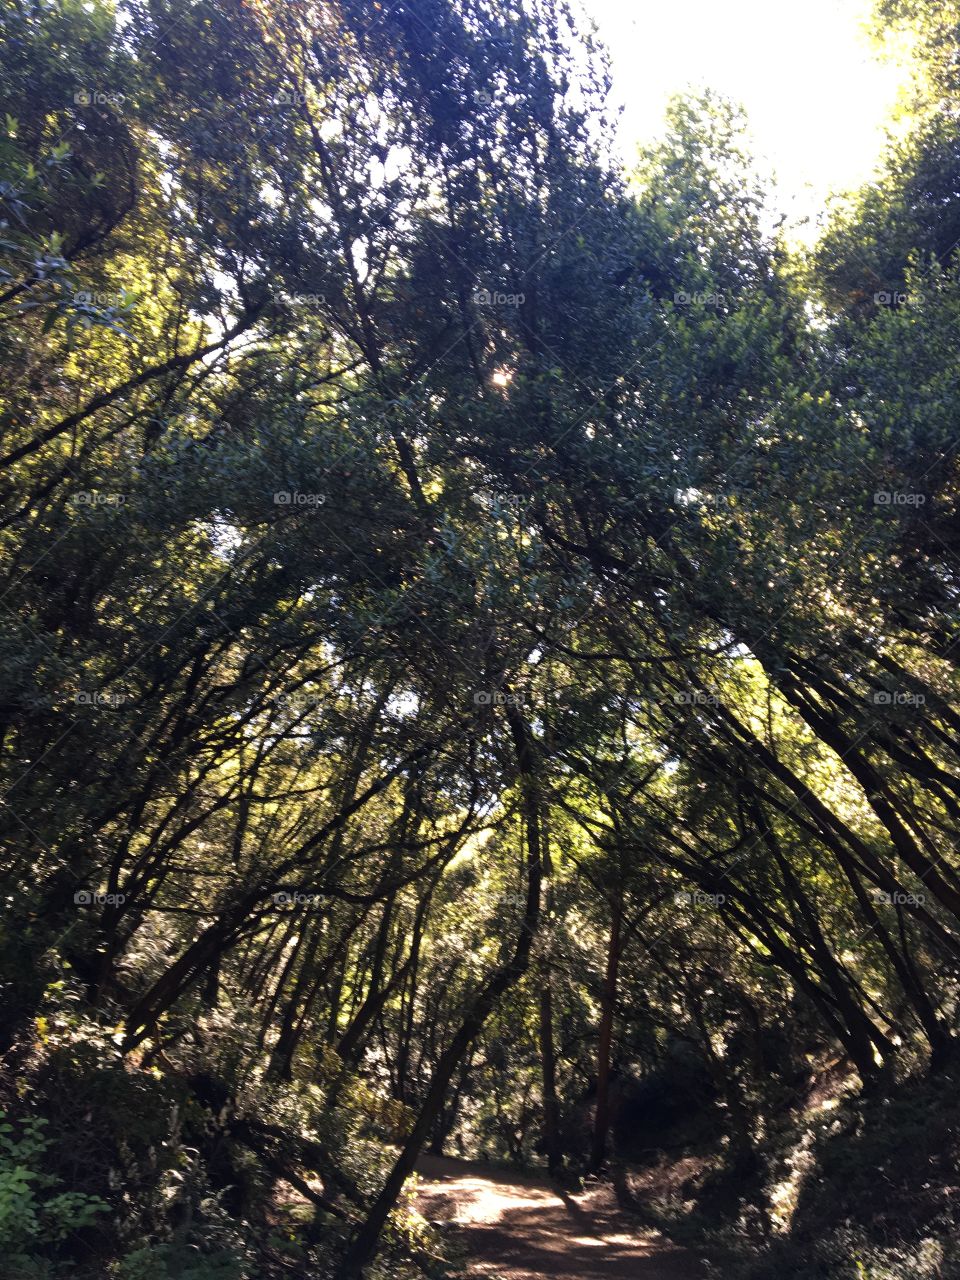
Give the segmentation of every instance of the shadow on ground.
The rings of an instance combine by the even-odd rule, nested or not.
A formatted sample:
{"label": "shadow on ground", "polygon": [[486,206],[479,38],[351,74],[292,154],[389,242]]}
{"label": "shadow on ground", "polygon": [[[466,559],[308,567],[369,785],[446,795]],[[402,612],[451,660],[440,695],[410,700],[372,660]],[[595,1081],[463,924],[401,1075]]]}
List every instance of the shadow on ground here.
{"label": "shadow on ground", "polygon": [[613,1190],[602,1185],[575,1195],[555,1188],[544,1178],[445,1158],[425,1157],[417,1168],[422,1180],[416,1195],[417,1208],[426,1219],[454,1223],[468,1258],[468,1275],[506,1280],[699,1280],[706,1274],[695,1256],[642,1229],[618,1207]]}

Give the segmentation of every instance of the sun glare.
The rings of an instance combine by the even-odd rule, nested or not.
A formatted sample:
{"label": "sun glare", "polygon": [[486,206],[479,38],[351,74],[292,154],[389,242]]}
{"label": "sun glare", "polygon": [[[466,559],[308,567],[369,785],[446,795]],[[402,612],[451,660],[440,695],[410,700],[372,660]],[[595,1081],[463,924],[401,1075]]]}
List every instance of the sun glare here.
{"label": "sun glare", "polygon": [[712,88],[746,108],[758,164],[777,175],[777,205],[797,234],[809,239],[830,192],[852,189],[870,177],[882,149],[890,115],[908,78],[905,47],[888,41],[882,52],[871,38],[869,28],[870,0],[810,0],[802,5],[777,4],[767,0],[676,0],[668,5],[618,0],[582,0],[612,58],[614,97],[624,106],[619,143],[629,164],[637,147],[662,134],[664,110],[672,94]]}

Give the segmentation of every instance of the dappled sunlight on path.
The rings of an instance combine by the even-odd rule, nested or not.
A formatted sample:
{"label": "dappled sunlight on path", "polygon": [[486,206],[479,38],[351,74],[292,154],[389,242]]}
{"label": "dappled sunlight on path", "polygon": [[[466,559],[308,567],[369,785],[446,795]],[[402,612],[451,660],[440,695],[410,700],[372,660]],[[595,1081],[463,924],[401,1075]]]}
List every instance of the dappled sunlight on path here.
{"label": "dappled sunlight on path", "polygon": [[418,1168],[423,1180],[417,1192],[417,1207],[426,1219],[454,1222],[467,1249],[469,1275],[480,1280],[637,1280],[702,1280],[704,1269],[694,1256],[639,1228],[618,1207],[611,1190],[603,1185],[575,1195],[555,1188],[546,1179],[455,1160],[425,1157]]}

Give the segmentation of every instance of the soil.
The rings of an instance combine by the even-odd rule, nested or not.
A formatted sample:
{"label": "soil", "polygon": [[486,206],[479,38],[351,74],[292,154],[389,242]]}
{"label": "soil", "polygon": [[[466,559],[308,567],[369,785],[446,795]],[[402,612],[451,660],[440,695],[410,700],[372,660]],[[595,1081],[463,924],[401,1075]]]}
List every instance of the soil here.
{"label": "soil", "polygon": [[454,1223],[468,1260],[467,1275],[478,1280],[704,1280],[704,1266],[694,1255],[666,1241],[656,1233],[642,1230],[617,1204],[612,1188],[598,1183],[575,1195],[554,1186],[548,1179],[446,1158],[424,1157],[417,1168],[421,1178],[416,1194],[417,1209],[428,1220]]}

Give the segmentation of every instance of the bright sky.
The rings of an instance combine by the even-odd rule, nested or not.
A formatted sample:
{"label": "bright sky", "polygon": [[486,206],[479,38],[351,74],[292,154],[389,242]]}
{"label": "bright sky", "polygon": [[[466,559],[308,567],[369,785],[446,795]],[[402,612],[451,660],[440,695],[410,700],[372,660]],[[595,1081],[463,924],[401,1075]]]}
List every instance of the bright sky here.
{"label": "bright sky", "polygon": [[625,105],[622,145],[627,160],[632,159],[636,142],[649,140],[662,131],[664,106],[672,93],[708,85],[745,107],[761,166],[777,175],[780,209],[793,221],[807,215],[816,218],[831,191],[852,189],[870,176],[883,144],[883,131],[906,75],[905,59],[881,61],[865,30],[872,9],[868,0],[624,0],[582,0],[612,56],[615,96]]}

